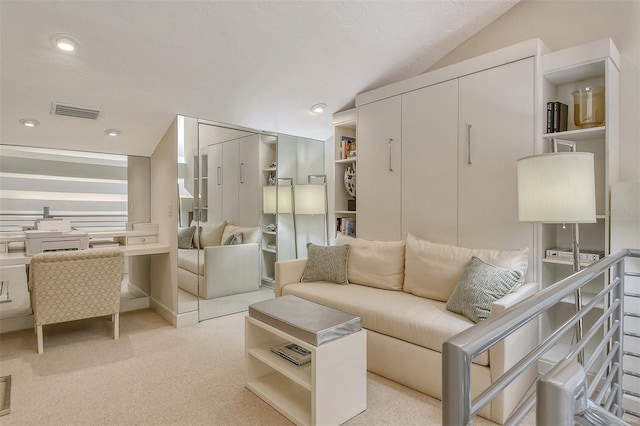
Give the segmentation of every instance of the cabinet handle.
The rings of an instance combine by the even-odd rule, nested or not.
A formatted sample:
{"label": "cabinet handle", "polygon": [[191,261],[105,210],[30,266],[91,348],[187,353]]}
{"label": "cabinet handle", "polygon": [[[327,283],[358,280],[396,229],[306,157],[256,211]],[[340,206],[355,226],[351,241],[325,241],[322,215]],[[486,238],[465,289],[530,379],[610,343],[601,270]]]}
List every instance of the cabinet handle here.
{"label": "cabinet handle", "polygon": [[244,163],[240,163],[240,183],[243,184],[244,184]]}
{"label": "cabinet handle", "polygon": [[471,124],[467,124],[467,132],[468,152],[468,164],[471,165],[472,163],[471,156],[472,158],[471,151],[471,129],[472,125]]}
{"label": "cabinet handle", "polygon": [[221,185],[221,166],[219,166],[218,165],[216,174],[217,176],[217,185]]}
{"label": "cabinet handle", "polygon": [[392,163],[392,144],[393,140],[391,137],[388,142],[389,156],[389,171],[392,172],[393,172]]}

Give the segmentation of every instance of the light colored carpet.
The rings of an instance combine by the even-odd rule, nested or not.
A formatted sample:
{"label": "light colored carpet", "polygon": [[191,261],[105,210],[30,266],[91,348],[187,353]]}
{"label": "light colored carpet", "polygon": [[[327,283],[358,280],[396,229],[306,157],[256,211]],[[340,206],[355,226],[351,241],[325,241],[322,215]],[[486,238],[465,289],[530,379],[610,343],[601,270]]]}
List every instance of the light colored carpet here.
{"label": "light colored carpet", "polygon": [[[116,341],[110,338],[111,323],[103,318],[44,326],[44,354],[36,354],[36,339],[32,329],[0,334],[0,376],[12,374],[11,414],[0,418],[1,425],[205,425],[291,425],[289,421],[244,387],[243,358],[245,313],[226,316],[181,329],[174,328],[149,309],[121,314],[121,338]],[[438,425],[441,419],[441,405],[439,401],[373,374],[368,374],[368,410],[349,421],[347,425]],[[476,424],[492,424],[482,418]]]}
{"label": "light colored carpet", "polygon": [[[0,334],[0,376],[12,374],[11,413],[0,418],[1,425],[255,425],[291,425],[289,421],[244,387],[244,313],[225,316],[180,329],[174,328],[151,310],[141,310],[121,314],[120,340],[111,339],[111,324],[107,318],[101,318],[44,326],[44,354],[36,354],[36,339],[32,329]],[[345,424],[351,425],[441,425],[441,401],[368,372],[368,409]],[[488,420],[476,418],[474,425],[493,425]],[[535,425],[531,414],[524,424]]]}

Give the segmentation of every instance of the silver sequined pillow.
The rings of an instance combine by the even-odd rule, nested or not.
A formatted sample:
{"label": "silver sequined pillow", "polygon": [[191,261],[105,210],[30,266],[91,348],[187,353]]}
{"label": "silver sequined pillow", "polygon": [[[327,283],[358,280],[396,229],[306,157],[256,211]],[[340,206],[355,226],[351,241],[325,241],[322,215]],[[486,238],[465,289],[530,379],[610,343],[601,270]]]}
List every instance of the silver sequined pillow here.
{"label": "silver sequined pillow", "polygon": [[465,316],[476,323],[489,318],[491,304],[508,293],[517,285],[522,276],[520,272],[489,264],[474,256],[468,264],[464,272],[447,303],[446,308],[451,311]]}
{"label": "silver sequined pillow", "polygon": [[348,284],[347,273],[347,262],[350,245],[334,246],[319,246],[308,242],[307,247],[308,254],[306,266],[301,281],[306,282],[326,281],[341,284]]}

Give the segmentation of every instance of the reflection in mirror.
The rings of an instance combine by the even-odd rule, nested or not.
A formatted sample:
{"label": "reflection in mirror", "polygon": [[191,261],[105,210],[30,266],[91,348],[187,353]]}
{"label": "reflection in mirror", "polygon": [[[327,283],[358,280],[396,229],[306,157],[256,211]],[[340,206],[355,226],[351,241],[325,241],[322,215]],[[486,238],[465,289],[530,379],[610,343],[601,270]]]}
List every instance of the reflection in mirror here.
{"label": "reflection in mirror", "polygon": [[[125,230],[127,222],[148,222],[150,218],[150,158],[18,146],[0,145],[0,238],[18,240],[8,244],[8,251],[25,251],[23,230],[34,226],[36,220],[45,216],[68,219],[74,229],[89,232],[91,236],[101,232],[117,232]],[[24,266],[0,267],[0,278],[12,282],[12,302],[0,304],[0,319],[31,313]],[[129,260],[122,290],[122,301],[149,296],[148,258],[137,256],[135,261]]]}
{"label": "reflection in mirror", "polygon": [[261,177],[259,168],[261,139],[268,136],[252,130],[178,116],[178,180],[179,211],[178,236],[178,311],[182,313],[197,309],[200,321],[245,310],[249,304],[275,296],[272,288],[261,286],[260,277],[260,255],[261,233],[260,229]]}

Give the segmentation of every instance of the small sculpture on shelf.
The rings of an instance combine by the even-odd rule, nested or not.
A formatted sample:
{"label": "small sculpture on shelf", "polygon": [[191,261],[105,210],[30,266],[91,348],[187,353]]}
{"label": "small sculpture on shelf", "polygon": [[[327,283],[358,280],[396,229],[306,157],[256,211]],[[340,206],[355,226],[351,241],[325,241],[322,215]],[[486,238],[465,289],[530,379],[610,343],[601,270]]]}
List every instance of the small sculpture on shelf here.
{"label": "small sculpture on shelf", "polygon": [[356,173],[355,166],[351,165],[345,168],[344,179],[344,183],[347,193],[351,196],[355,198],[356,196]]}

